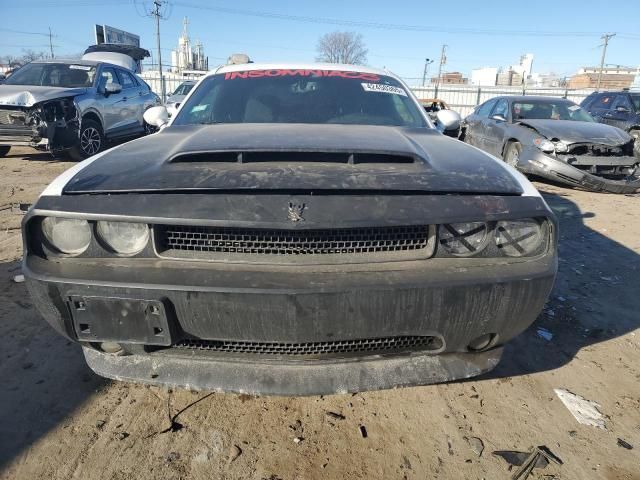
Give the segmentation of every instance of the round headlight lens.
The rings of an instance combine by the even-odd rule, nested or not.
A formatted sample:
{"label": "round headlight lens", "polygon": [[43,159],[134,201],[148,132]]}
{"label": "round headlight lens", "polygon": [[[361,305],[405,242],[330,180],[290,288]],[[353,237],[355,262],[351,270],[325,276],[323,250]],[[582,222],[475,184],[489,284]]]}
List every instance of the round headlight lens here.
{"label": "round headlight lens", "polygon": [[546,153],[551,153],[555,151],[555,145],[547,139],[540,137],[533,140],[534,145],[542,151]]}
{"label": "round headlight lens", "polygon": [[477,253],[486,247],[488,238],[488,227],[486,223],[482,222],[464,222],[466,223],[444,224],[440,225],[439,230],[439,241],[442,247],[450,254],[456,256],[471,256]]}
{"label": "round headlight lens", "polygon": [[134,255],[142,251],[147,244],[149,239],[149,229],[147,225],[142,223],[99,221],[97,224],[97,232],[100,239],[116,253],[124,255]]}
{"label": "round headlight lens", "polygon": [[496,228],[496,245],[506,255],[512,257],[519,257],[529,255],[539,249],[544,240],[543,230],[540,222],[534,219],[522,219],[524,220],[504,221],[498,222]]}
{"label": "round headlight lens", "polygon": [[47,217],[42,220],[41,228],[45,238],[50,246],[62,253],[70,255],[78,255],[84,252],[89,246],[91,239],[91,229],[89,223],[85,220],[54,217]]}

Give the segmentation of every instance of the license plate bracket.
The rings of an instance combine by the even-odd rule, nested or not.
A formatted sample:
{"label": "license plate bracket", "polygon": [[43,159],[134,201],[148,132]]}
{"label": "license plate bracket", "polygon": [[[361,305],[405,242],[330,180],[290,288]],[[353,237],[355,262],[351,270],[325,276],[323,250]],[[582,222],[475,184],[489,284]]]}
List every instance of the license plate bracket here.
{"label": "license plate bracket", "polygon": [[169,346],[172,342],[169,322],[167,318],[166,309],[162,301],[113,297],[81,296],[68,296],[67,302],[73,321],[75,331],[79,340],[83,341],[98,342],[111,341],[115,342]]}

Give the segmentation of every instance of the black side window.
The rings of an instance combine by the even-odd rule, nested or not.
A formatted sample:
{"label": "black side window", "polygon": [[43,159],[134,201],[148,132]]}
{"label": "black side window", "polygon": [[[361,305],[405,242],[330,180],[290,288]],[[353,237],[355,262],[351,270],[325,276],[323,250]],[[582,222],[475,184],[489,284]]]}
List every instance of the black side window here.
{"label": "black side window", "polygon": [[98,90],[104,90],[105,86],[110,83],[119,83],[114,69],[110,67],[103,67],[101,71],[100,76],[98,83]]}
{"label": "black side window", "polygon": [[594,102],[599,96],[597,93],[592,93],[584,99],[582,101],[580,104],[583,108],[587,109],[591,108],[591,107]]}
{"label": "black side window", "polygon": [[507,119],[508,115],[508,103],[506,99],[502,99],[497,102],[497,103],[495,107],[492,112],[492,115],[500,115],[506,119]]}
{"label": "black side window", "polygon": [[597,98],[591,106],[593,108],[606,109],[606,110],[610,109],[616,95],[612,94],[604,94]]}
{"label": "black side window", "polygon": [[491,99],[486,102],[479,107],[478,108],[476,112],[476,116],[477,115],[480,117],[488,117],[489,113],[490,112],[497,101],[497,99]]}
{"label": "black side window", "polygon": [[623,107],[630,111],[633,111],[631,103],[626,94],[620,94],[618,95],[617,95],[615,100],[613,103],[612,107],[615,111],[618,107]]}
{"label": "black side window", "polygon": [[137,83],[129,73],[123,70],[118,70],[117,72],[120,80],[120,84],[121,84],[123,89],[131,88],[137,86]]}

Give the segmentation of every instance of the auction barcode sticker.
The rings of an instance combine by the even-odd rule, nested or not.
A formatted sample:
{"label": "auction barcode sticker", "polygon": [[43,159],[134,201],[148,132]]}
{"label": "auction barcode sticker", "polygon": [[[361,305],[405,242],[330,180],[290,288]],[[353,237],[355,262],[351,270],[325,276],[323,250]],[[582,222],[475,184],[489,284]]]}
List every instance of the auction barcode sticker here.
{"label": "auction barcode sticker", "polygon": [[401,88],[389,85],[373,83],[362,83],[362,86],[365,91],[376,92],[388,93],[400,95],[407,96],[407,94],[405,90]]}

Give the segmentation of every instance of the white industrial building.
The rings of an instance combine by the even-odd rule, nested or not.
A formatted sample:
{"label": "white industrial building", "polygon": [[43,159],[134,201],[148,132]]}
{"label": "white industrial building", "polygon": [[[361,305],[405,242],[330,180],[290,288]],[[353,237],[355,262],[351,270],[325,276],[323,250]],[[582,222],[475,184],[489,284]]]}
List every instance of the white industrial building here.
{"label": "white industrial building", "polygon": [[496,86],[496,79],[498,72],[498,68],[494,67],[483,67],[485,68],[473,69],[471,73],[471,84],[477,86]]}
{"label": "white industrial building", "polygon": [[192,46],[188,31],[189,20],[184,16],[183,25],[183,30],[182,34],[179,38],[177,48],[171,52],[171,71],[175,73],[180,73],[186,70],[195,71],[208,71],[208,59],[204,54],[204,49],[203,45],[199,40]]}

